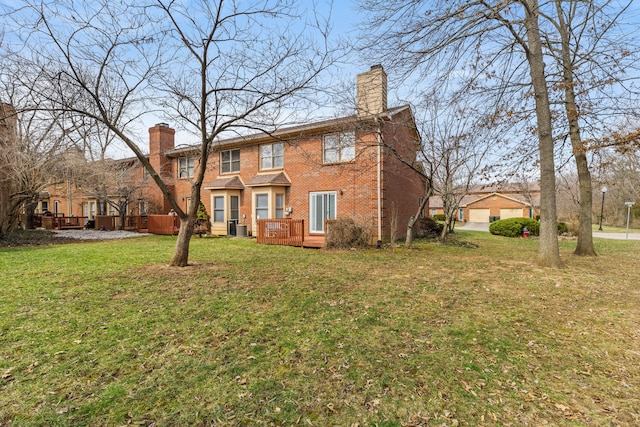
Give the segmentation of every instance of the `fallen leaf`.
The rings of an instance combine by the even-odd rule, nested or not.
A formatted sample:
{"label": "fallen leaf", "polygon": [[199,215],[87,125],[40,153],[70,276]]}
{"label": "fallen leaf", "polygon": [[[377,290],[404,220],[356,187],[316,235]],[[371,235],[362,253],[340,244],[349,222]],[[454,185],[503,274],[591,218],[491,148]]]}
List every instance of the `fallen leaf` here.
{"label": "fallen leaf", "polygon": [[11,367],[5,371],[1,376],[0,378],[5,379],[6,379],[12,376],[12,374],[15,369],[15,367]]}

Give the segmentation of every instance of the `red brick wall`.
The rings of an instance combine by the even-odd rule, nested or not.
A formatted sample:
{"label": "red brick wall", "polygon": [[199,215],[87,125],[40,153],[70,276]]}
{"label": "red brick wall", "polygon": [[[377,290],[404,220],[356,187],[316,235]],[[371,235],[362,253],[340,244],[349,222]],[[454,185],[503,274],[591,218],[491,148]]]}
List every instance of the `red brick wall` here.
{"label": "red brick wall", "polygon": [[416,214],[421,197],[425,195],[425,185],[421,175],[408,167],[404,162],[411,163],[415,161],[418,142],[414,123],[407,109],[393,122],[384,124],[383,133],[384,144],[389,147],[385,150],[383,174],[384,184],[384,194],[383,213],[385,229],[383,234],[389,237],[392,216],[397,215],[396,235],[403,238],[406,234],[406,226],[411,216]]}
{"label": "red brick wall", "polygon": [[[177,168],[175,160],[164,156],[165,152],[175,147],[175,130],[163,124],[159,124],[149,129],[149,161],[158,174],[162,177],[163,181],[171,188],[174,183]],[[149,213],[160,214],[166,214],[171,208],[170,204],[164,198],[160,190],[153,180],[149,179],[148,191],[143,195],[149,204]],[[142,167],[140,166],[142,174]]]}
{"label": "red brick wall", "polygon": [[[210,156],[200,197],[211,216],[211,191],[203,188],[220,176],[239,176],[245,185],[258,174],[272,174],[284,172],[292,184],[285,188],[285,207],[292,207],[290,218],[305,220],[305,234],[309,235],[309,200],[311,192],[336,191],[337,218],[353,218],[358,224],[370,227],[374,240],[377,240],[378,184],[378,144],[376,129],[354,123],[341,131],[356,131],[356,158],[350,162],[323,164],[323,135],[329,132],[288,139],[284,143],[284,167],[280,169],[260,170],[259,144],[241,146],[241,165],[239,173],[220,175],[220,153],[215,151]],[[382,147],[381,156],[383,162],[380,167],[382,178],[382,227],[384,239],[388,239],[393,209],[398,211],[398,237],[403,237],[409,216],[415,214],[419,199],[424,191],[419,176],[402,165],[394,155]],[[186,179],[178,178],[178,158],[165,156],[165,152],[174,148],[174,130],[159,124],[149,130],[150,162],[161,175],[175,195],[177,201],[183,209],[187,209],[187,202],[191,195],[191,183]],[[415,156],[415,132],[406,125],[393,125],[387,122],[384,139],[392,142],[397,150],[405,156]],[[140,190],[138,195],[149,203],[149,213],[165,214],[171,209],[154,182],[149,178],[146,188]],[[252,198],[254,193],[264,191],[263,187],[246,187],[240,194],[240,217],[246,216],[245,223],[252,227]],[[136,164],[136,176],[144,177],[142,167]]]}
{"label": "red brick wall", "polygon": [[[356,159],[345,163],[323,164],[323,134],[319,134],[285,140],[284,169],[259,170],[259,144],[241,146],[241,165],[239,173],[220,175],[220,155],[217,151],[211,155],[205,175],[204,186],[220,176],[239,176],[245,185],[257,174],[284,172],[292,184],[285,191],[285,207],[292,207],[291,219],[305,219],[305,234],[309,233],[309,196],[311,192],[336,191],[337,218],[352,218],[359,224],[370,227],[376,240],[378,202],[377,195],[377,134],[366,128],[358,129],[354,127],[342,130],[354,130],[356,134]],[[382,150],[383,163],[381,168],[383,179],[381,189],[386,192],[382,201],[383,228],[384,238],[389,238],[389,233],[392,207],[397,207],[399,216],[398,237],[404,235],[408,218],[415,213],[423,188],[418,175],[409,171],[393,156]],[[177,200],[185,208],[190,194],[191,186],[188,180],[176,178],[178,160],[173,158],[171,167]],[[394,142],[407,156],[415,140],[415,133],[405,126],[400,126],[392,132]],[[261,192],[261,187],[245,187],[240,197],[240,217],[246,216],[246,223],[251,225],[253,217],[252,206],[252,195],[256,192]],[[210,191],[202,189],[201,197],[211,216]],[[405,139],[412,144],[404,144]]]}

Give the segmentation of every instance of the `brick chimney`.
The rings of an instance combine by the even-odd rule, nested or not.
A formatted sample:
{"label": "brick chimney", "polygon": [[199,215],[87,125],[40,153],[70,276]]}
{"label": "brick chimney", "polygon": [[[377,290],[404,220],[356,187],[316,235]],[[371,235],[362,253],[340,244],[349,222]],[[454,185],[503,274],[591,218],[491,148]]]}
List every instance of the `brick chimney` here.
{"label": "brick chimney", "polygon": [[174,148],[175,146],[175,130],[169,127],[169,125],[165,123],[160,123],[149,129],[149,159],[151,164],[161,177],[171,177],[172,173],[171,160],[165,156],[165,152]]}
{"label": "brick chimney", "polygon": [[0,143],[5,143],[10,138],[15,138],[17,135],[17,117],[15,108],[11,104],[0,103]]}
{"label": "brick chimney", "polygon": [[357,92],[356,96],[357,112],[358,116],[364,116],[378,114],[387,110],[387,76],[382,66],[379,64],[371,67],[370,71],[356,75]]}

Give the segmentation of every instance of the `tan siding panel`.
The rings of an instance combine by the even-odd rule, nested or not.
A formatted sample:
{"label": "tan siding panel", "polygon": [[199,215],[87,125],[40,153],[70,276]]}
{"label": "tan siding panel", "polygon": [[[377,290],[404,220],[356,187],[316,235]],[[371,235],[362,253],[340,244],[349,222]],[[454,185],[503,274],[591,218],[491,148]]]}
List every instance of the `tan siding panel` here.
{"label": "tan siding panel", "polygon": [[500,210],[500,219],[519,218],[523,217],[523,209],[521,208],[503,208],[501,209]]}

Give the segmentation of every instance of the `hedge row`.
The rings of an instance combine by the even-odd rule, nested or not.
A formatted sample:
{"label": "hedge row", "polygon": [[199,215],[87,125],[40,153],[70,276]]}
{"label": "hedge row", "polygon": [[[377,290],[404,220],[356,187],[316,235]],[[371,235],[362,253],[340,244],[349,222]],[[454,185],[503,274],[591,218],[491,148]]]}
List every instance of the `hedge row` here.
{"label": "hedge row", "polygon": [[[528,229],[530,235],[537,236],[539,235],[539,221],[528,218],[511,218],[509,219],[499,220],[490,224],[489,230],[491,234],[509,237],[518,237],[522,236],[524,227]],[[558,234],[564,234],[568,233],[568,227],[566,223],[562,222],[558,222]]]}
{"label": "hedge row", "polygon": [[522,236],[524,227],[528,228],[530,235],[539,236],[539,222],[530,218],[509,218],[511,219],[506,219],[495,221],[490,224],[489,230],[491,234],[509,237],[517,237]]}

